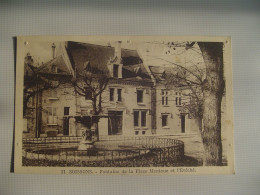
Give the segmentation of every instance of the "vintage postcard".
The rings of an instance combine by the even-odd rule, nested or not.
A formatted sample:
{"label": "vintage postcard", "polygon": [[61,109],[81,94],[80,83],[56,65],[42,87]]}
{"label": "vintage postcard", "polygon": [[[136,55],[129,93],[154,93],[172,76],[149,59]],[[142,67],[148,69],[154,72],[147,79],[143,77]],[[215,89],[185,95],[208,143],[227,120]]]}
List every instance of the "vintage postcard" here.
{"label": "vintage postcard", "polygon": [[16,89],[15,118],[15,173],[60,174],[97,174],[101,175],[120,174],[125,175],[214,174],[234,174],[233,117],[231,44],[231,37],[183,37],[161,36],[30,36],[17,38]]}

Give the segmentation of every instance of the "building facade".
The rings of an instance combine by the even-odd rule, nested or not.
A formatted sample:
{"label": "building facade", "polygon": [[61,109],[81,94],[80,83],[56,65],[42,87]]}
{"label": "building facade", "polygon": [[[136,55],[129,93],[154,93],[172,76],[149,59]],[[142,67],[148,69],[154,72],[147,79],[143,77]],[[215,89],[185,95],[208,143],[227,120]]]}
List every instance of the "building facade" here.
{"label": "building facade", "polygon": [[[165,87],[159,67],[149,67],[145,65],[136,50],[121,49],[121,43],[117,42],[115,47],[74,42],[66,42],[62,48],[60,54],[56,56],[55,45],[52,45],[53,59],[39,67],[39,73],[46,78],[52,78],[57,77],[58,79],[52,79],[52,83],[57,86],[43,90],[38,93],[37,98],[31,98],[34,106],[34,112],[25,116],[27,127],[26,133],[36,131],[27,124],[34,124],[36,114],[39,136],[82,136],[82,132],[88,129],[98,129],[98,136],[129,135],[150,135],[154,134],[163,135],[170,135],[182,133],[191,133],[194,128],[194,124],[187,113],[181,113],[179,108],[182,106],[182,97],[180,89],[169,89]],[[102,110],[97,115],[93,111],[93,86],[86,86],[89,84],[83,79],[81,84],[84,91],[83,95],[78,92],[74,85],[67,81],[68,77],[71,80],[80,78],[83,74],[88,77],[100,72],[109,78],[105,88],[100,95],[101,97]],[[97,123],[99,127],[92,127]]]}
{"label": "building facade", "polygon": [[192,116],[187,109],[184,109],[184,105],[190,104],[190,98],[187,94],[189,90],[183,87],[177,87],[173,85],[169,85],[168,81],[166,81],[168,76],[174,75],[174,68],[170,67],[163,67],[149,66],[155,86],[156,96],[156,124],[157,122],[156,129],[156,134],[170,135],[181,134],[189,134],[198,133],[199,129],[198,125],[196,121]]}

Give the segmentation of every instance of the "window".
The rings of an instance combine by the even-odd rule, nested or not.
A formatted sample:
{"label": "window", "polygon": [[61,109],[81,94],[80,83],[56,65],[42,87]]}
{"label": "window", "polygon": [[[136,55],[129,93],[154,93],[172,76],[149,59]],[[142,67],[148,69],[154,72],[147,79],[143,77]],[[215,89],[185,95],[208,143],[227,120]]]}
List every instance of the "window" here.
{"label": "window", "polygon": [[[110,88],[110,101],[116,101],[121,102],[122,100],[122,89],[120,89]],[[115,95],[115,90],[117,92],[117,96],[116,96]],[[116,100],[115,97],[116,97],[117,98]]]}
{"label": "window", "polygon": [[137,103],[142,103],[143,101],[143,90],[137,90]]}
{"label": "window", "polygon": [[139,111],[134,111],[134,126],[137,127],[139,126]]}
{"label": "window", "polygon": [[122,100],[122,89],[117,89],[118,99],[119,102],[123,101]]}
{"label": "window", "polygon": [[56,65],[52,65],[51,70],[53,73],[57,73],[57,66]]}
{"label": "window", "polygon": [[92,98],[92,92],[91,88],[87,87],[85,87],[85,100],[91,100]]}
{"label": "window", "polygon": [[162,105],[163,105],[167,106],[168,104],[168,92],[169,94],[168,90],[162,90],[161,95],[162,93]]}
{"label": "window", "polygon": [[142,111],[141,114],[141,125],[142,127],[146,127],[146,111]]}
{"label": "window", "polygon": [[162,114],[162,127],[167,127],[168,125],[168,115],[166,114]]}
{"label": "window", "polygon": [[57,91],[56,90],[52,90],[51,93],[51,97],[53,98],[57,98]]}
{"label": "window", "polygon": [[70,107],[64,107],[64,115],[69,115],[69,111]]}
{"label": "window", "polygon": [[134,111],[134,127],[146,127],[146,120],[147,122],[146,118],[146,115],[147,111]]}
{"label": "window", "polygon": [[47,120],[48,124],[57,124],[57,114],[56,116],[57,108],[55,107],[48,107],[47,110],[48,119]]}
{"label": "window", "polygon": [[48,99],[51,100],[57,100],[58,99],[57,90],[53,89],[49,92],[49,94]]}
{"label": "window", "polygon": [[113,69],[113,76],[114,78],[118,78],[118,73],[119,65],[114,64]]}
{"label": "window", "polygon": [[181,97],[181,93],[180,92],[176,92],[176,104],[177,106],[181,106],[182,103],[181,100],[182,102]]}
{"label": "window", "polygon": [[110,101],[114,101],[114,88],[110,88]]}

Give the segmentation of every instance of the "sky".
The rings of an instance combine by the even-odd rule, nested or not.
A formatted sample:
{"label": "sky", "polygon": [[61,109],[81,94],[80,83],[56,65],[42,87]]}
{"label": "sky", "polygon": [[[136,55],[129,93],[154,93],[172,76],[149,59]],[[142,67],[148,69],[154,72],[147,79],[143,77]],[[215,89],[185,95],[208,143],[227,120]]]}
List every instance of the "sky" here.
{"label": "sky", "polygon": [[[130,49],[137,50],[143,61],[146,65],[159,66],[172,66],[174,63],[185,66],[188,66],[192,64],[199,64],[197,63],[203,64],[202,56],[199,49],[197,45],[195,44],[193,49],[186,50],[185,47],[175,47],[174,51],[173,48],[169,48],[168,43],[162,42],[142,42],[122,41],[121,47],[126,49]],[[40,64],[45,63],[52,59],[52,44],[54,43],[56,46],[56,55],[61,54],[61,48],[64,42],[55,42],[31,41],[25,46],[24,55],[29,53],[33,56],[34,60]],[[112,47],[115,46],[115,42],[103,41],[89,42],[88,43],[100,45],[106,45],[110,44]]]}

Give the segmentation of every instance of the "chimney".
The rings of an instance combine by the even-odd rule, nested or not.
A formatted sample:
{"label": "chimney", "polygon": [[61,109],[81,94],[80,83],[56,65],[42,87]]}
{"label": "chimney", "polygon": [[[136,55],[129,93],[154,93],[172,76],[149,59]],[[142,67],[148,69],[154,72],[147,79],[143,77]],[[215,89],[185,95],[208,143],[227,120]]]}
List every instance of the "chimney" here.
{"label": "chimney", "polygon": [[115,57],[117,57],[119,61],[118,61],[120,64],[121,60],[121,41],[117,41],[119,42],[116,42],[115,51]]}
{"label": "chimney", "polygon": [[54,43],[52,45],[52,54],[53,60],[55,57],[55,49],[56,47]]}

